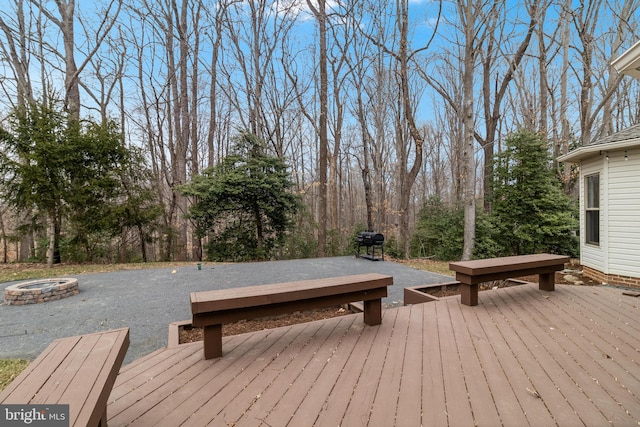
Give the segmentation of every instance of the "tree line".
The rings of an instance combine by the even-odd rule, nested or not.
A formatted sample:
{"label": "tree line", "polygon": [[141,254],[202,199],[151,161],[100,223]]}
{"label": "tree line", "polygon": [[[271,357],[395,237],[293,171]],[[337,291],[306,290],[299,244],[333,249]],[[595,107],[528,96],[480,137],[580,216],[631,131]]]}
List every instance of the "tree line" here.
{"label": "tree line", "polygon": [[[73,162],[96,133],[99,141],[118,141],[113,147],[123,156],[93,174],[112,178],[112,194],[106,191],[107,184],[68,176],[66,182],[82,182],[82,191],[68,187],[49,208],[41,194],[30,204],[9,203],[16,189],[4,184],[0,220],[5,259],[28,260],[47,248],[53,258],[52,236],[58,232],[70,255],[112,260],[194,260],[203,257],[203,246],[220,235],[203,233],[192,212],[201,200],[184,187],[228,163],[242,134],[264,142],[264,153],[288,164],[292,192],[301,200],[289,237],[290,248],[268,256],[330,255],[345,250],[356,227],[379,231],[394,239],[399,254],[409,254],[424,201],[436,199],[463,215],[463,259],[474,256],[478,216],[496,211],[493,181],[499,178],[498,157],[505,149],[507,136],[524,129],[545,137],[550,155],[547,165],[569,195],[574,189],[575,171],[552,160],[571,148],[611,134],[640,120],[638,84],[618,76],[608,64],[638,40],[638,0],[605,1],[523,0],[517,2],[457,0],[451,2],[284,0],[279,1],[199,0],[105,0],[83,5],[72,0],[44,1],[11,0],[0,14],[0,59],[5,75],[0,81],[0,121],[7,145],[20,134],[12,124],[26,108],[64,112],[64,123],[43,138],[59,137],[60,155]],[[28,157],[3,144],[3,151],[18,167],[27,165]],[[87,148],[83,158],[93,158],[92,167],[101,164],[100,156]],[[15,171],[4,167],[5,184]],[[109,206],[109,213],[96,210],[98,206]]]}

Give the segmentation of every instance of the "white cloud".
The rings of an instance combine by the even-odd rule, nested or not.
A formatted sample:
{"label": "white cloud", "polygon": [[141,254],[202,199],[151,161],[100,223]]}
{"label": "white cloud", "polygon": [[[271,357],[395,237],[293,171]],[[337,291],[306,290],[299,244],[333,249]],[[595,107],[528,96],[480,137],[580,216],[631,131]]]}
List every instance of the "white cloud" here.
{"label": "white cloud", "polygon": [[[274,13],[281,16],[285,15],[291,17],[298,17],[302,20],[308,20],[313,17],[312,13],[308,5],[306,0],[277,0],[272,3],[271,8]],[[333,9],[339,8],[340,4],[338,0],[325,0],[326,9],[328,14]],[[312,4],[317,7],[318,0],[314,0]]]}

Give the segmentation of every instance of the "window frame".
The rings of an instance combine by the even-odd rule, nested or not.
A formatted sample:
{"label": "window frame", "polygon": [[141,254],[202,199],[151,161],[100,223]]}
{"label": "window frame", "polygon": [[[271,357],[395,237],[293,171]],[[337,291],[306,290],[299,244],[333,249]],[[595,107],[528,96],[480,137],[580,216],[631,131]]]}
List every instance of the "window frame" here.
{"label": "window frame", "polygon": [[596,173],[585,176],[585,200],[584,204],[585,218],[585,243],[591,245],[600,246],[600,173]]}

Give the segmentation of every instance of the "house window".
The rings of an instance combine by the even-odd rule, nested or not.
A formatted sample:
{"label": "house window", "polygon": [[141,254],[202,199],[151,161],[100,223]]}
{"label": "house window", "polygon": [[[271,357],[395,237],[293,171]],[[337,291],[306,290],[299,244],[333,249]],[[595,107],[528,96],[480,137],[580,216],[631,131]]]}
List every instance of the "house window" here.
{"label": "house window", "polygon": [[586,176],[586,193],[585,216],[585,231],[586,243],[589,244],[599,245],[600,241],[599,235],[600,233],[600,193],[599,174]]}

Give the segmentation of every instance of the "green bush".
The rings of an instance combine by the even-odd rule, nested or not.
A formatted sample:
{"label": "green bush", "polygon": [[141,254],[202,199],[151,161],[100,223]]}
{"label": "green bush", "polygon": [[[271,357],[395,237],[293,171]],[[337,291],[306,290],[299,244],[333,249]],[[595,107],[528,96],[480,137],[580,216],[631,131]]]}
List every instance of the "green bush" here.
{"label": "green bush", "polygon": [[346,247],[346,252],[349,254],[356,254],[358,250],[358,246],[357,239],[358,235],[362,232],[367,231],[367,226],[362,223],[357,223],[354,228],[349,241]]}
{"label": "green bush", "polygon": [[405,254],[403,249],[399,246],[398,241],[395,235],[387,235],[385,237],[384,248],[385,254],[393,258],[400,259],[405,258]]}
{"label": "green bush", "polygon": [[418,215],[418,221],[415,232],[410,240],[410,253],[412,257],[421,257],[434,258],[440,260],[448,260],[459,259],[462,253],[463,243],[463,209],[447,207],[439,198],[432,197],[425,201]]}
{"label": "green bush", "polygon": [[294,259],[311,258],[317,255],[318,244],[315,236],[315,232],[317,227],[314,218],[307,205],[301,205],[300,210],[298,211],[294,229],[287,233],[279,259]]}
{"label": "green bush", "polygon": [[[425,257],[440,260],[460,260],[463,251],[464,213],[462,207],[448,207],[439,198],[429,198],[424,204],[419,213],[416,231],[410,239],[410,253],[412,257]],[[494,237],[495,231],[493,224],[489,217],[478,209],[476,213],[476,241],[474,249],[474,258],[487,258],[501,255],[501,249]]]}

